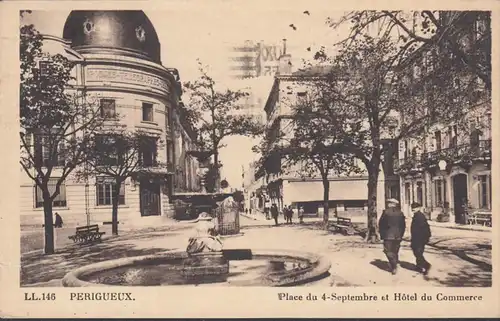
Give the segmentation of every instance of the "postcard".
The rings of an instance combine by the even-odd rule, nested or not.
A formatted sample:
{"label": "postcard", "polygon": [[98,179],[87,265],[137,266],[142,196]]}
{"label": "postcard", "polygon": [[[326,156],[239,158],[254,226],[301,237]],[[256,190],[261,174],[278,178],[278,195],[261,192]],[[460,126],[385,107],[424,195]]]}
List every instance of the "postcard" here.
{"label": "postcard", "polygon": [[252,1],[56,1],[6,1],[1,4],[1,86],[2,177],[0,314],[5,317],[457,317],[500,317],[497,273],[498,247],[498,170],[498,92],[499,4],[493,1],[402,2]]}

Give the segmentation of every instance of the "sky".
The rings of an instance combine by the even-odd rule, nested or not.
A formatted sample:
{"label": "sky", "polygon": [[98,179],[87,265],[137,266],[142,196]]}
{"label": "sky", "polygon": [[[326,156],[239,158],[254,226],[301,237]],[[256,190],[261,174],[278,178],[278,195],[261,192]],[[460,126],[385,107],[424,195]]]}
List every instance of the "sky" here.
{"label": "sky", "polygon": [[[302,8],[297,6],[251,7],[252,10],[246,10],[227,1],[193,4],[189,2],[173,2],[158,9],[144,10],[156,29],[161,45],[161,58],[163,66],[178,69],[182,82],[194,80],[199,77],[197,59],[207,66],[210,75],[215,79],[218,89],[223,90],[227,88],[234,90],[248,88],[264,105],[273,83],[273,76],[265,76],[242,80],[238,80],[232,77],[230,57],[234,56],[233,47],[243,45],[247,39],[269,45],[282,45],[282,39],[287,39],[287,53],[292,55],[293,70],[296,70],[302,66],[303,59],[311,60],[313,51],[321,46],[329,46],[346,36],[346,30],[334,30],[325,24],[326,17],[340,17],[343,12],[337,11],[314,10],[314,7]],[[228,145],[220,151],[220,157],[223,164],[220,177],[227,179],[231,187],[241,187],[242,166],[246,167],[257,157],[250,148],[258,142],[246,137],[228,137],[223,143]],[[70,10],[50,11],[41,11],[37,10],[24,18],[26,23],[33,23],[40,32],[61,37],[64,24]],[[296,31],[288,25],[294,24]],[[309,11],[309,15],[304,13],[305,10]],[[312,51],[306,51],[309,46]]]}

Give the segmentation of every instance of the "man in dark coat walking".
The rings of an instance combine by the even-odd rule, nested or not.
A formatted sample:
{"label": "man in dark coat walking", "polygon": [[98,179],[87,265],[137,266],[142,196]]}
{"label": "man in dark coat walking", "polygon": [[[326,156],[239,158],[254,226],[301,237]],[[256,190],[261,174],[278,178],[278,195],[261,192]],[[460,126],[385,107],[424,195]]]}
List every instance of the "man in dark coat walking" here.
{"label": "man in dark coat walking", "polygon": [[399,260],[399,254],[400,244],[404,234],[406,226],[405,216],[398,207],[399,202],[394,199],[387,200],[388,208],[383,211],[379,223],[379,232],[384,245],[384,252],[387,256],[392,274],[397,274],[397,267]]}
{"label": "man in dark coat walking", "polygon": [[270,208],[271,216],[274,218],[275,222],[276,227],[278,224],[278,218],[279,212],[276,204],[272,204],[271,209]]}
{"label": "man in dark coat walking", "polygon": [[411,206],[413,214],[411,225],[411,247],[416,260],[417,269],[425,275],[427,275],[431,267],[431,263],[427,262],[423,255],[424,254],[425,246],[429,241],[431,234],[430,227],[425,216],[421,211],[421,205],[418,203],[413,203]]}

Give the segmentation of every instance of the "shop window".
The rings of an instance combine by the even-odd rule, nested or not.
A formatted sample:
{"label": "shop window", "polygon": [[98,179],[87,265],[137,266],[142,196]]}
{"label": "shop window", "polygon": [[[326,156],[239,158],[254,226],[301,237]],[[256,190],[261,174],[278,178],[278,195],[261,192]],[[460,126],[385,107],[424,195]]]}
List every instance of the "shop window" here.
{"label": "shop window", "polygon": [[[52,205],[54,207],[67,207],[66,196],[65,182],[64,181],[60,184],[59,193],[55,198]],[[43,207],[43,195],[42,191],[40,187],[36,186],[35,191],[35,207],[38,208]],[[50,178],[48,182],[48,189],[51,196],[55,193],[56,189],[57,182],[60,178]]]}

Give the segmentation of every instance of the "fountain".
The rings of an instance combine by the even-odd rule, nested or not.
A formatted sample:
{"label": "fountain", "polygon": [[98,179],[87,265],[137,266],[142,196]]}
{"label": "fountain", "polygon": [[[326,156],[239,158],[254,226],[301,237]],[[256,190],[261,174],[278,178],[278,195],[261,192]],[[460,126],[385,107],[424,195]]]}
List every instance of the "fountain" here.
{"label": "fountain", "polygon": [[[194,233],[188,242],[186,249],[173,250],[147,256],[129,257],[101,262],[81,267],[66,274],[62,281],[65,287],[113,286],[165,286],[210,284],[236,286],[290,286],[308,283],[326,276],[331,266],[329,260],[322,256],[306,252],[275,250],[243,249],[224,249],[219,235],[237,234],[239,230],[239,213],[231,194],[215,193],[206,193],[202,180],[202,192],[177,194],[178,198],[191,202],[206,210],[200,214],[195,222]],[[211,154],[207,152],[192,152],[200,161],[206,161]]]}
{"label": "fountain", "polygon": [[211,284],[235,286],[290,286],[308,283],[326,276],[330,268],[330,261],[322,256],[304,252],[275,250],[235,249],[223,249],[223,244],[216,231],[216,224],[208,213],[201,213],[195,228],[195,233],[189,240],[186,250],[167,251],[159,254],[135,257],[131,257],[101,262],[79,268],[66,274],[61,283],[67,287],[110,286],[162,286]]}

